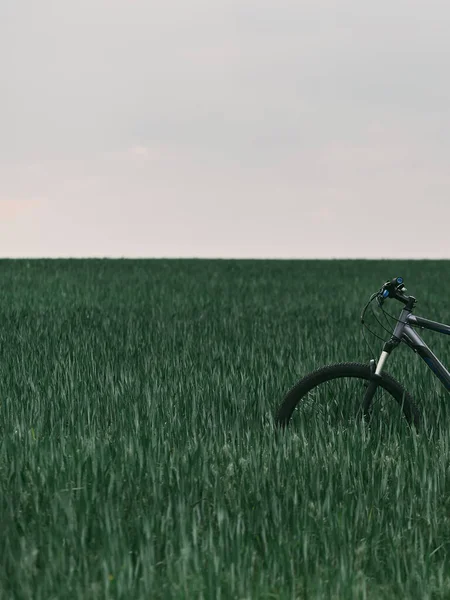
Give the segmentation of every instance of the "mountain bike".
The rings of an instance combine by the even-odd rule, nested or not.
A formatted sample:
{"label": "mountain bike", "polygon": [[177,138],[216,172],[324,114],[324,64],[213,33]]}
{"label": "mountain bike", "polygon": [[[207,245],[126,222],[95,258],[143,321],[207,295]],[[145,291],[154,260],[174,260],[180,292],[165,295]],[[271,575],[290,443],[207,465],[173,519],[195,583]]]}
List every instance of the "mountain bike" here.
{"label": "mountain bike", "polygon": [[[405,294],[406,290],[403,277],[396,277],[382,286],[380,290],[371,295],[361,314],[361,324],[368,329],[365,320],[366,311],[373,301],[377,303],[388,322],[387,315],[396,322],[394,329],[385,330],[392,335],[384,344],[379,360],[371,359],[368,364],[349,362],[328,365],[313,371],[300,380],[288,391],[276,412],[275,418],[276,424],[283,428],[297,415],[308,423],[308,416],[334,423],[340,418],[359,417],[368,423],[374,418],[404,417],[409,425],[419,428],[420,422],[420,413],[410,393],[396,380],[384,370],[388,357],[402,343],[419,355],[444,386],[448,393],[450,389],[450,373],[414,329],[417,328],[426,329],[440,333],[450,335],[450,326],[412,314],[417,302],[416,298]],[[387,299],[397,300],[404,305],[397,319],[384,310],[383,305]]]}

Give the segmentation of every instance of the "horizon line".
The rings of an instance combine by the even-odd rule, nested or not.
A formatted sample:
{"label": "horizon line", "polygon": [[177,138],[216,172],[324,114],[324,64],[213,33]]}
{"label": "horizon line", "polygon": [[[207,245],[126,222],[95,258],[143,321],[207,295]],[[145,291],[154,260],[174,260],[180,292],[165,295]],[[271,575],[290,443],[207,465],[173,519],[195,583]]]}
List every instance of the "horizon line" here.
{"label": "horizon line", "polygon": [[252,260],[256,261],[260,260],[283,261],[290,261],[295,260],[308,261],[329,260],[327,261],[340,260],[364,260],[369,261],[392,260],[431,261],[448,261],[450,258],[440,257],[231,257],[221,257],[213,256],[209,257],[185,256],[106,256],[95,255],[91,256],[14,256],[0,256],[0,260],[97,260]]}

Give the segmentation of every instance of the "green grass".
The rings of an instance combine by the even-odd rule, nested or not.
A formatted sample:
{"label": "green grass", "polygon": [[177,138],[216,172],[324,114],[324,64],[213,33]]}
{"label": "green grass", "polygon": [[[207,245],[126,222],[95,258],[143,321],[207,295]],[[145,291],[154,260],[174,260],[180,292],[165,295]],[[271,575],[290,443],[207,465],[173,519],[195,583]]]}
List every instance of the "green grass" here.
{"label": "green grass", "polygon": [[[450,599],[450,414],[446,392],[416,355],[401,346],[385,367],[414,394],[426,420],[421,434],[386,427],[318,430],[313,424],[276,436],[272,416],[284,393],[301,377],[320,365],[342,361],[368,361],[372,356],[362,338],[359,317],[367,298],[388,279],[402,274],[409,292],[419,299],[416,314],[450,323],[449,261],[406,261],[0,260],[0,599],[226,599]],[[450,365],[449,338],[425,331],[422,335],[445,365]],[[390,302],[386,308],[397,315],[401,306]],[[382,342],[368,338],[378,355]]]}

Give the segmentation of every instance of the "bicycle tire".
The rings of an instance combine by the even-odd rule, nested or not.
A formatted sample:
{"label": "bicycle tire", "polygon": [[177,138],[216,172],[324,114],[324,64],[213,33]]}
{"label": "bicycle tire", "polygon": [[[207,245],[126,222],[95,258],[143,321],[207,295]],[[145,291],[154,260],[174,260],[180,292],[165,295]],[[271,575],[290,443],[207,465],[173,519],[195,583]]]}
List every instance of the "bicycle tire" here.
{"label": "bicycle tire", "polygon": [[[328,381],[341,378],[354,378],[369,381],[371,376],[370,366],[366,364],[350,362],[346,363],[338,363],[321,367],[302,378],[289,390],[278,407],[275,414],[275,423],[284,429],[288,424],[295,409],[306,395],[314,388]],[[418,429],[420,424],[420,413],[410,393],[400,383],[387,373],[383,371],[379,386],[392,396],[403,409],[403,413],[409,425],[413,425]]]}

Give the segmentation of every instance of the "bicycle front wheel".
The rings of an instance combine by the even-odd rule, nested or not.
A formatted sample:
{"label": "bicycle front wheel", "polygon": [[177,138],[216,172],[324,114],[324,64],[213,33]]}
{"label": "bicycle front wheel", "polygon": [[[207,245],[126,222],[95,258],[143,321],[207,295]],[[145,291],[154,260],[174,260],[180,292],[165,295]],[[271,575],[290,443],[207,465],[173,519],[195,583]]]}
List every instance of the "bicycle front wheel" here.
{"label": "bicycle front wheel", "polygon": [[327,426],[354,421],[359,418],[387,420],[391,421],[403,419],[410,425],[419,426],[420,416],[412,397],[402,385],[384,371],[375,393],[368,414],[363,415],[362,408],[364,396],[371,377],[370,365],[358,363],[339,363],[320,368],[306,376],[289,390],[277,410],[275,417],[276,424],[284,428],[291,422],[300,420],[305,424],[315,422],[321,425]]}

